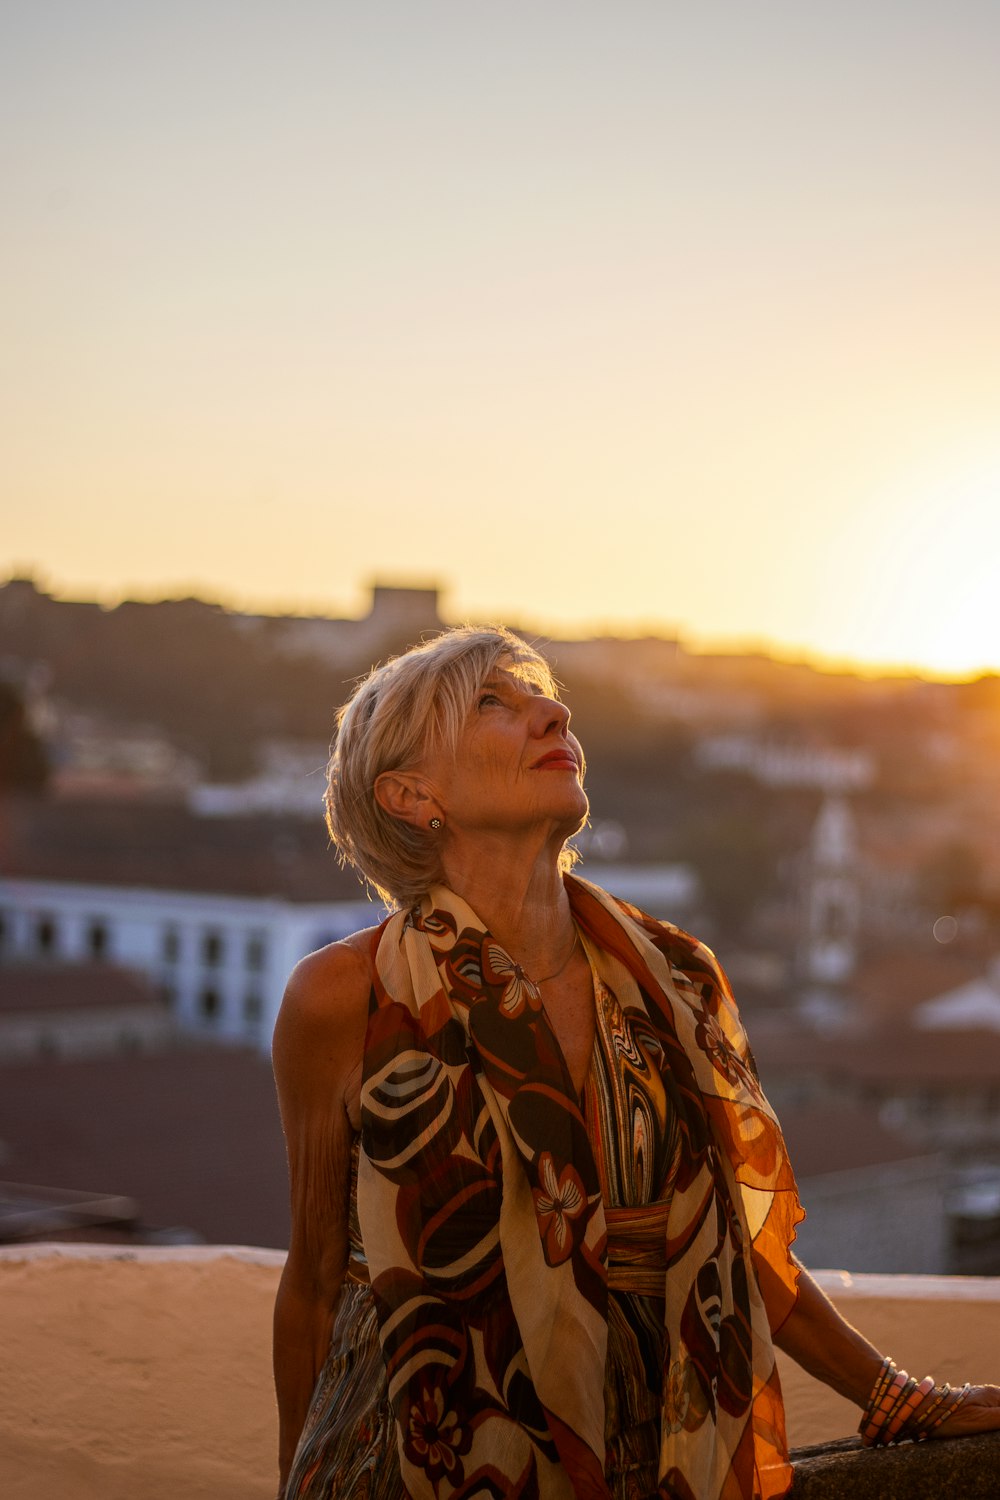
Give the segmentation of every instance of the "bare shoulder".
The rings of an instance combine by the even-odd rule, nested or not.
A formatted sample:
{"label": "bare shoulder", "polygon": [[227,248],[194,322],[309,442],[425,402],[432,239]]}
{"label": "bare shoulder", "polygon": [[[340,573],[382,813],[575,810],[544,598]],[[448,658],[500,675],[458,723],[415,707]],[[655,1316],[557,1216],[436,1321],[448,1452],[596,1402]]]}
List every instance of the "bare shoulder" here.
{"label": "bare shoulder", "polygon": [[284,999],[294,1010],[308,1012],[315,1008],[325,1009],[332,1003],[337,1005],[349,1002],[363,992],[363,998],[367,1003],[372,971],[372,941],[377,928],[369,927],[308,954],[297,963],[289,978]]}
{"label": "bare shoulder", "polygon": [[372,940],[376,930],[373,926],[305,956],[293,969],[285,990],[274,1033],[273,1052],[276,1071],[306,1063],[331,1065],[352,1060],[363,1047],[372,977]]}

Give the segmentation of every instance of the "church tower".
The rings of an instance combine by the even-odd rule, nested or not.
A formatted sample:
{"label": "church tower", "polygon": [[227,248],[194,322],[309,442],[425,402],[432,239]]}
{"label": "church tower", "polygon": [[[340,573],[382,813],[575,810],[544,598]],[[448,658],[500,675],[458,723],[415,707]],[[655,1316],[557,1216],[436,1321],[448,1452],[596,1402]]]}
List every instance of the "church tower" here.
{"label": "church tower", "polygon": [[843,796],[826,795],[813,830],[803,891],[803,912],[800,968],[803,984],[800,1008],[803,1015],[820,1029],[839,1029],[850,1022],[850,1010],[846,988],[856,968],[861,910],[857,833],[853,813]]}

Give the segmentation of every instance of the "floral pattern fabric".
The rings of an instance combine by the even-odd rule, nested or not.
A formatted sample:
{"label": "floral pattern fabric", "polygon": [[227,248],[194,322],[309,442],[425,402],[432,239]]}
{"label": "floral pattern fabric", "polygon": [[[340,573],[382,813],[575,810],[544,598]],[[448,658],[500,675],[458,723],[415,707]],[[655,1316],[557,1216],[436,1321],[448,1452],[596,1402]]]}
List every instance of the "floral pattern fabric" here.
{"label": "floral pattern fabric", "polygon": [[[573,1084],[536,988],[460,897],[440,886],[417,908],[389,919],[378,946],[365,1059],[358,1201],[405,1490],[415,1500],[465,1496],[604,1497],[605,1364],[608,1335],[607,1227],[597,1163]],[[791,1478],[774,1357],[758,1277],[767,1274],[771,1307],[794,1302],[794,1269],[788,1250],[800,1209],[778,1126],[762,1094],[729,988],[710,952],[674,927],[654,921],[585,882],[566,877],[573,914],[602,979],[630,1013],[645,1013],[677,1124],[679,1150],[663,1235],[664,1327],[658,1495],[671,1500],[767,1500],[787,1493]]]}

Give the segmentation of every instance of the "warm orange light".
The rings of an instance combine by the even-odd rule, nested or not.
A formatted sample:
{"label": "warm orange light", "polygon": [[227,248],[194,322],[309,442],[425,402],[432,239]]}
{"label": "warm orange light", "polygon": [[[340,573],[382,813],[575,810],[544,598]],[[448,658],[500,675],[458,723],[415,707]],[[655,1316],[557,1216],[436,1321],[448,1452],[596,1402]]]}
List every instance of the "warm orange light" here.
{"label": "warm orange light", "polygon": [[862,662],[894,663],[944,676],[965,676],[1000,665],[1000,452],[942,454],[897,479],[848,521],[830,559],[834,575],[825,596],[824,619],[816,619],[816,636],[830,653]]}

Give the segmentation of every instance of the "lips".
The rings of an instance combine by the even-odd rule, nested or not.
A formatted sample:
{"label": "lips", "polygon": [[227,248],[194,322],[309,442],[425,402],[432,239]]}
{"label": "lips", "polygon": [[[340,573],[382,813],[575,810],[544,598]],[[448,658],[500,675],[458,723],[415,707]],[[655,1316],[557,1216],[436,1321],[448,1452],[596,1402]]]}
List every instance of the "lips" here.
{"label": "lips", "polygon": [[548,753],[535,762],[531,769],[564,769],[579,773],[579,762],[569,749],[557,749]]}

